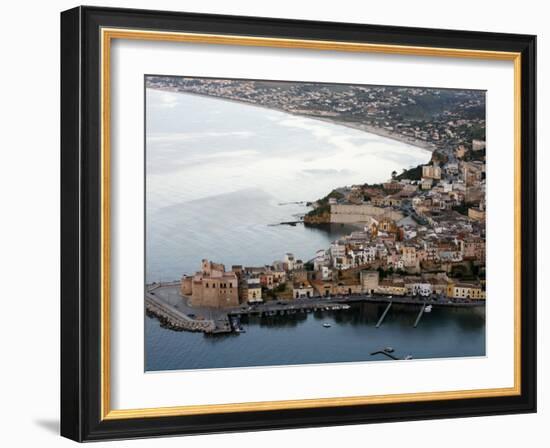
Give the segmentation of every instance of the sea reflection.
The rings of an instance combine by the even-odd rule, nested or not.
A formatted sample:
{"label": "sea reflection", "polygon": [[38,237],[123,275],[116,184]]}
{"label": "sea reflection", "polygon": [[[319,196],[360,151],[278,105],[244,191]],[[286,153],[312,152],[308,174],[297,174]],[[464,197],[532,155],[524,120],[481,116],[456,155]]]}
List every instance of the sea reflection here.
{"label": "sea reflection", "polygon": [[[146,318],[146,328],[150,344],[146,354],[146,370],[153,370],[257,366],[364,361],[387,361],[386,357],[374,356],[370,354],[388,346],[394,347],[394,356],[401,358],[410,355],[415,359],[446,357],[485,356],[485,344],[484,312],[479,309],[458,309],[434,305],[432,313],[425,313],[417,328],[413,327],[420,307],[410,306],[393,306],[379,328],[375,326],[385,309],[385,304],[362,304],[353,304],[349,310],[332,311],[328,310],[272,316],[243,316],[240,321],[246,332],[211,336],[196,333],[176,332],[161,328],[156,319]],[[331,324],[327,329],[324,323]]]}

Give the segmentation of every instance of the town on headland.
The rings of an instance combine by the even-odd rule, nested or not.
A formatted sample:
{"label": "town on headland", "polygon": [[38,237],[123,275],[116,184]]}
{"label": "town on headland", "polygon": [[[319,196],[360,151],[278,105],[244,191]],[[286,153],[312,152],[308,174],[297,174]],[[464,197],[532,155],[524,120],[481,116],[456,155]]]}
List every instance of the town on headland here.
{"label": "town on headland", "polygon": [[[327,248],[320,249],[307,261],[298,259],[291,253],[286,253],[282,259],[263,266],[249,266],[233,265],[228,269],[222,264],[203,259],[197,273],[184,275],[180,281],[167,284],[154,283],[147,286],[146,297],[147,311],[163,319],[171,328],[212,333],[235,331],[231,317],[251,313],[266,314],[323,308],[340,309],[345,304],[358,301],[393,302],[416,305],[483,306],[485,299],[485,265],[484,164],[460,161],[448,162],[441,166],[437,163],[421,166],[421,179],[411,179],[406,172],[400,179],[394,174],[391,180],[379,185],[357,185],[336,189],[324,198],[311,204],[312,210],[304,219],[305,223],[355,224],[358,229],[336,240]],[[178,316],[170,315],[169,308],[174,306],[174,290],[180,298],[179,310],[172,309]]]}
{"label": "town on headland", "polygon": [[197,259],[197,272],[184,272],[182,278],[170,283],[153,282],[145,286],[146,310],[169,328],[213,334],[243,331],[238,317],[248,314],[265,315],[303,313],[318,309],[345,310],[354,302],[371,302],[387,304],[386,312],[395,303],[419,307],[419,315],[415,327],[424,312],[430,312],[433,307],[483,307],[486,299],[485,270],[485,161],[486,157],[484,103],[484,92],[362,86],[345,86],[329,92],[306,83],[282,85],[268,82],[148,77],[147,87],[217,97],[282,110],[286,112],[331,121],[400,140],[433,151],[428,163],[388,174],[387,182],[338,186],[321,198],[307,198],[309,208],[299,225],[350,225],[357,229],[331,242],[330,247],[322,247],[307,260],[296,259],[291,248],[282,248],[283,258],[261,266],[225,265],[213,260]]}

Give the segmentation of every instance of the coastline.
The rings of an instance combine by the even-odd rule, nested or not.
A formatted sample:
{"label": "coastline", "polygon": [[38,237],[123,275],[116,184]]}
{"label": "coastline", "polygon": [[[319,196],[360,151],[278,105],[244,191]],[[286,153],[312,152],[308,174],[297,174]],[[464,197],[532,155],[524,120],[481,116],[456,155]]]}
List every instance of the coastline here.
{"label": "coastline", "polygon": [[343,126],[393,140],[433,153],[437,148],[433,144],[417,139],[401,135],[401,134],[380,128],[365,124],[359,123],[345,122],[337,120],[332,120],[329,118],[298,114],[293,114],[296,115],[328,122],[329,123]]}
{"label": "coastline", "polygon": [[384,129],[361,123],[346,122],[325,117],[317,116],[306,114],[290,112],[281,108],[271,107],[259,104],[231,98],[227,98],[208,94],[184,91],[173,90],[168,88],[150,87],[145,86],[148,89],[176,93],[187,94],[202,97],[237,103],[274,111],[285,113],[294,116],[313,119],[335,125],[338,125],[346,127],[393,140],[433,153],[437,149],[434,144],[421,140],[405,136],[401,134]]}
{"label": "coastline", "polygon": [[[208,94],[175,90],[171,88],[153,87],[146,87],[152,90],[186,94],[204,98],[208,98],[231,102],[242,105],[248,105],[272,111],[281,112],[292,116],[308,118],[325,122],[329,124],[338,125],[379,136],[383,138],[388,138],[409,145],[414,149],[417,148],[432,153],[425,142],[422,146],[420,143],[415,144],[402,136],[396,134],[392,135],[386,130],[375,128],[371,126],[360,124],[346,123],[327,117],[318,117],[305,114],[294,113],[278,108],[268,107],[264,105],[249,102],[230,98],[226,98]],[[276,226],[285,225],[294,226],[299,224],[312,227],[331,225],[330,215],[321,217],[315,219],[307,218],[307,211],[300,221],[291,218],[287,221],[274,223],[269,226]],[[310,260],[314,253],[310,253],[306,259]],[[362,229],[364,225],[358,224],[357,229]],[[313,204],[317,199],[310,198]],[[306,201],[296,201],[300,203]]]}

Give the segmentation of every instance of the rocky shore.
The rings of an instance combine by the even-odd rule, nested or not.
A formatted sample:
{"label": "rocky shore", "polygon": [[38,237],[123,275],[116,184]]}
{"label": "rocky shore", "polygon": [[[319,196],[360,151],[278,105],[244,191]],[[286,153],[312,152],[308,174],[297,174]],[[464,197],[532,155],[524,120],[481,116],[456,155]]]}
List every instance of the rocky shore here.
{"label": "rocky shore", "polygon": [[318,214],[312,215],[305,214],[303,222],[306,224],[327,224],[331,222],[331,216],[330,211],[326,211]]}

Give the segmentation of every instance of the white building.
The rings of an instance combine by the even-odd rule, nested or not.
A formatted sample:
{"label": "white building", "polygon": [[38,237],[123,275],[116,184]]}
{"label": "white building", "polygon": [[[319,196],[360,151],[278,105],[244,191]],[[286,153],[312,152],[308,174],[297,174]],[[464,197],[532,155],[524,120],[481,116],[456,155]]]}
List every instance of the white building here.
{"label": "white building", "polygon": [[433,291],[431,283],[425,282],[413,282],[411,283],[406,283],[407,292],[409,295],[427,297],[431,295]]}
{"label": "white building", "polygon": [[290,271],[295,269],[296,267],[296,260],[293,254],[291,253],[286,253],[284,258],[284,262],[286,265],[287,270],[289,270]]}
{"label": "white building", "polygon": [[327,251],[321,249],[317,251],[313,262],[315,272],[320,270],[324,267],[326,267],[330,266],[330,258],[327,252]]}
{"label": "white building", "polygon": [[330,254],[332,258],[339,257],[344,257],[346,254],[346,245],[339,241],[334,241],[336,242],[331,243],[330,250]]}
{"label": "white building", "polygon": [[293,287],[293,296],[295,299],[302,298],[308,298],[313,297],[314,293],[313,287],[312,286],[308,284],[301,283],[299,284],[294,284]]}

